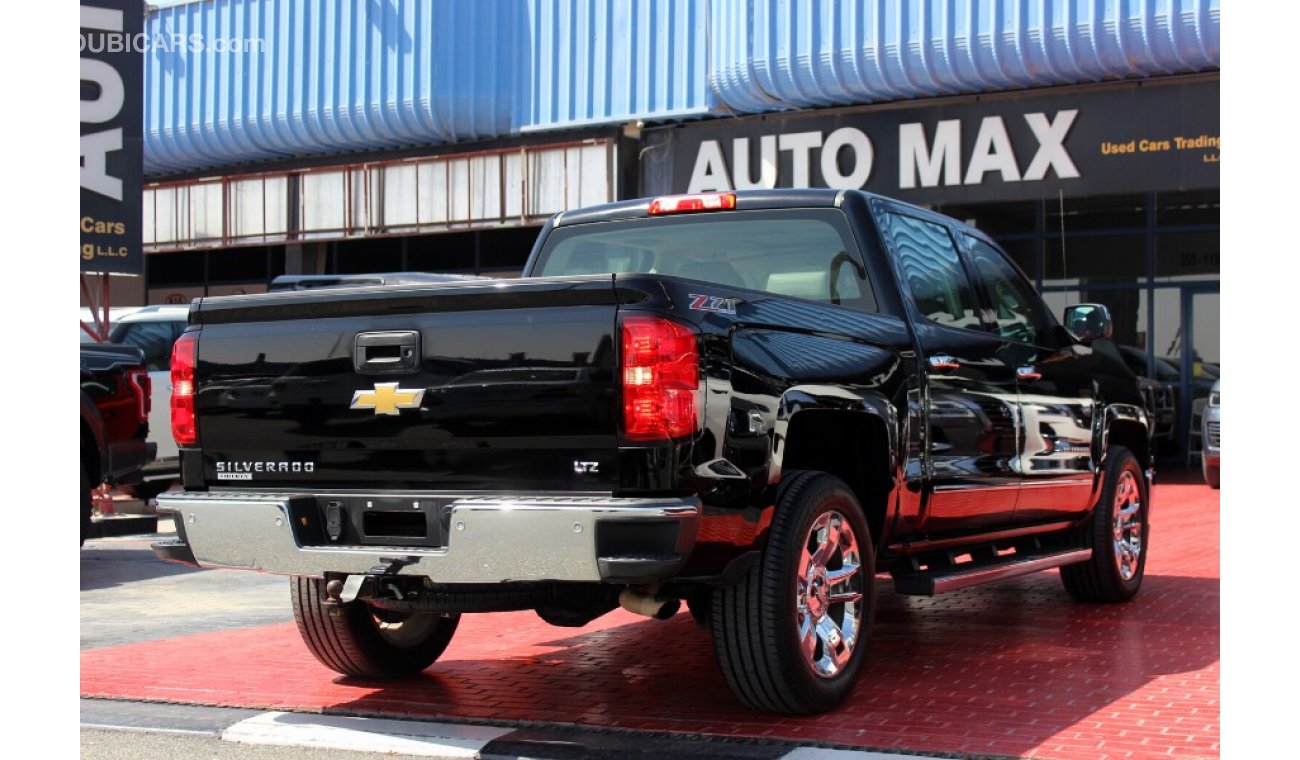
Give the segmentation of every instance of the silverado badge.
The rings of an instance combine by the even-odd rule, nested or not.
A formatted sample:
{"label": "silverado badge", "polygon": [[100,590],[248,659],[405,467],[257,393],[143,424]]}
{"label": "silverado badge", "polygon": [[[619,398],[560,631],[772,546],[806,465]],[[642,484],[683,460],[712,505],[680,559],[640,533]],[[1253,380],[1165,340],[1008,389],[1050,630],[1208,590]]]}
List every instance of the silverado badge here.
{"label": "silverado badge", "polygon": [[359,410],[373,409],[376,415],[399,415],[401,409],[419,408],[425,389],[400,389],[398,383],[377,383],[372,390],[361,390],[355,391],[350,405],[350,409]]}

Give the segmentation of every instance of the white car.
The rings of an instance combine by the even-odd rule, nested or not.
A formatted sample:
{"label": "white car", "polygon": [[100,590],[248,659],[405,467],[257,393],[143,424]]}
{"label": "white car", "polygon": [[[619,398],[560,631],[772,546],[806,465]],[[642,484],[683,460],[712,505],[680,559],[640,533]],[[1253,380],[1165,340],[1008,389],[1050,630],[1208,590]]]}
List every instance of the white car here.
{"label": "white car", "polygon": [[189,305],[159,305],[143,307],[123,316],[112,323],[109,342],[142,348],[152,387],[148,441],[156,444],[156,458],[145,470],[144,499],[166,489],[171,482],[179,477],[179,451],[171,433],[170,414],[171,379],[170,362],[173,343],[186,328]]}
{"label": "white car", "polygon": [[[143,308],[139,306],[129,306],[125,307],[109,307],[109,321],[110,329],[117,324],[120,319]],[[96,329],[95,318],[94,314],[90,308],[82,307],[80,311],[80,320],[92,330]],[[85,329],[79,330],[81,343],[90,343],[97,342]]]}

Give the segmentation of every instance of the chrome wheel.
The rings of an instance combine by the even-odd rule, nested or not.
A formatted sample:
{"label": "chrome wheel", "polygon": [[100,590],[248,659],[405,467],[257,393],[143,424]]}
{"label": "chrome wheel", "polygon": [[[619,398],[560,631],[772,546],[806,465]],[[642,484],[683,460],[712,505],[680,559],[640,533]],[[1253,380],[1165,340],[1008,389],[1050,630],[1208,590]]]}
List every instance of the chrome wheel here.
{"label": "chrome wheel", "polygon": [[1142,512],[1141,493],[1135,477],[1131,471],[1122,472],[1116,486],[1113,512],[1114,516],[1112,529],[1113,555],[1120,577],[1125,581],[1131,580],[1138,572],[1142,549]]}
{"label": "chrome wheel", "polygon": [[861,559],[856,537],[847,518],[838,511],[830,510],[817,517],[804,540],[796,580],[796,602],[798,635],[803,655],[818,677],[833,678],[849,661],[860,636],[863,611],[864,579],[860,573]]}
{"label": "chrome wheel", "polygon": [[777,491],[769,535],[761,556],[737,581],[714,588],[710,624],[720,666],[733,692],[750,708],[772,713],[809,714],[836,708],[850,695],[868,654],[875,596],[875,555],[870,526],[852,489],[841,479],[826,472],[797,470],[784,473]]}

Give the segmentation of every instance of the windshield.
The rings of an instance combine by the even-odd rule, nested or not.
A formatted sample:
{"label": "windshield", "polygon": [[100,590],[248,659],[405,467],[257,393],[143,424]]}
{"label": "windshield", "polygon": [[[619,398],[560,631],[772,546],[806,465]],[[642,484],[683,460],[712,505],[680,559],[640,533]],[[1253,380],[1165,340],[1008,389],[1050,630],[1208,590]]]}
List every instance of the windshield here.
{"label": "windshield", "polygon": [[533,274],[547,276],[605,273],[637,273],[664,274],[875,311],[875,298],[843,214],[835,208],[710,213],[613,222],[595,223],[556,228],[548,237]]}

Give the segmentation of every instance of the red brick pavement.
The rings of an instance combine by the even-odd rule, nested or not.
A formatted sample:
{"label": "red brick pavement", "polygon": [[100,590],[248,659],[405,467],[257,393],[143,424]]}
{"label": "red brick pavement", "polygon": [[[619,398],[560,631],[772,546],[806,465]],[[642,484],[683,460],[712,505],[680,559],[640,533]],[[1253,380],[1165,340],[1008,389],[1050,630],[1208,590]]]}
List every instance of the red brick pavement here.
{"label": "red brick pavement", "polygon": [[727,692],[707,635],[684,613],[667,622],[651,621],[618,611],[580,629],[550,628],[531,613],[467,615],[444,658],[419,677],[391,683],[341,678],[310,657],[291,623],[84,651],[81,660],[81,696],[397,717],[547,722],[617,728],[774,738],[898,750],[1061,759],[1219,757],[1219,492],[1191,483],[1158,485],[1153,499],[1151,549],[1143,592],[1127,605],[1091,606],[1072,602],[1062,591],[1055,571],[933,598],[901,597],[883,590],[865,675],[848,705],[830,714],[798,718],[749,713]]}

